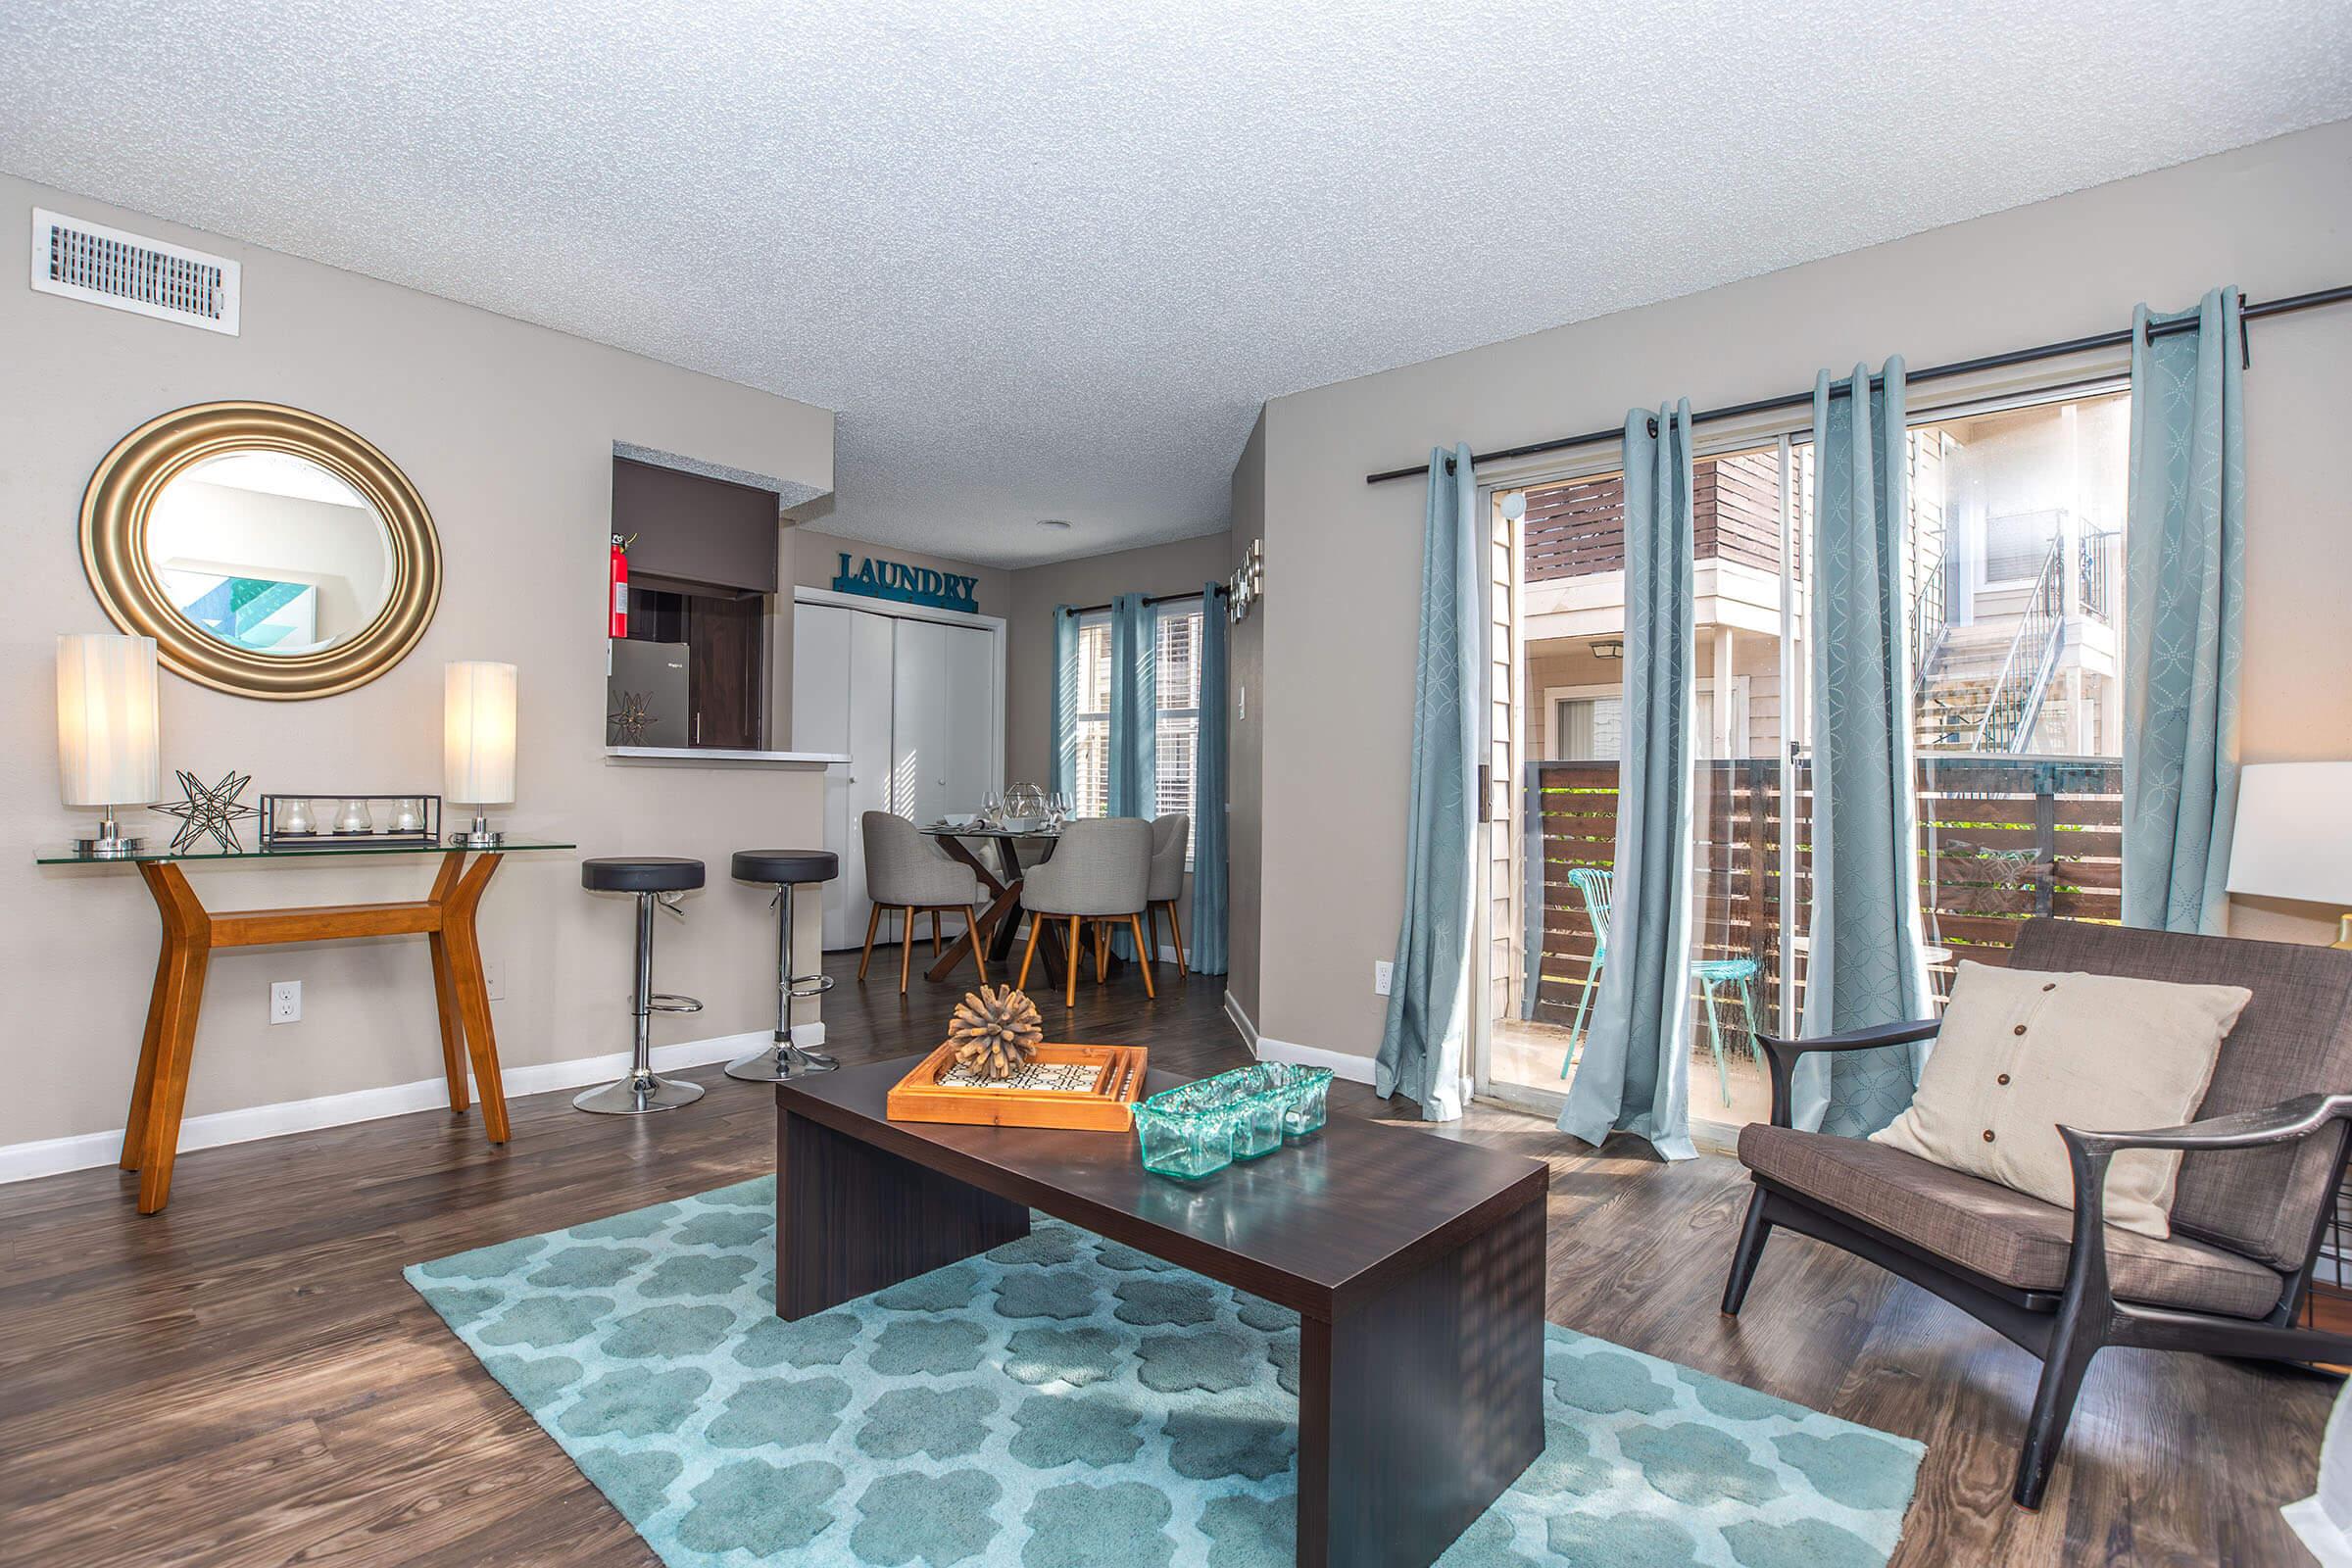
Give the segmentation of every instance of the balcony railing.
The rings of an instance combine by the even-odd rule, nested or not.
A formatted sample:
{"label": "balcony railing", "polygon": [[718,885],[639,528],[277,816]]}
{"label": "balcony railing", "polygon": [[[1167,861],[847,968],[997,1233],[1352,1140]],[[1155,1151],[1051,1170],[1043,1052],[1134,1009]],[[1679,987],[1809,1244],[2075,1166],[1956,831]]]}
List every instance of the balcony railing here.
{"label": "balcony railing", "polygon": [[[1918,872],[1927,941],[1952,957],[2004,965],[2020,923],[2039,913],[2110,922],[2120,921],[2122,765],[2112,760],[1948,756],[1920,758],[1917,770]],[[1801,1013],[1805,959],[1798,942],[1810,924],[1812,783],[1810,760],[1793,763],[1793,800],[1784,788],[1784,764],[1773,758],[1701,762],[1694,809],[1694,957],[1755,957],[1765,976],[1758,1000],[1765,1028],[1778,1026],[1782,967],[1793,964],[1794,993]],[[1573,1019],[1592,950],[1591,923],[1567,872],[1577,865],[1611,867],[1614,858],[1618,771],[1616,762],[1529,763],[1524,781],[1529,923],[1521,1016],[1565,1025]],[[1781,842],[1790,822],[1796,835],[1793,887],[1784,887]],[[1938,989],[1948,982],[1949,962],[1938,966]]]}

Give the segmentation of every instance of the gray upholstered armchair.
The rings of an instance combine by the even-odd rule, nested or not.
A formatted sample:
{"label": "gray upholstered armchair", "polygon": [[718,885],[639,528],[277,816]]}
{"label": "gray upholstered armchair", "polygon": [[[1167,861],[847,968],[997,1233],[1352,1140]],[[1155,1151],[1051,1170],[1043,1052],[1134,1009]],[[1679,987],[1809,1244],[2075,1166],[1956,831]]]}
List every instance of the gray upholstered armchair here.
{"label": "gray upholstered armchair", "polygon": [[[1759,1037],[1772,1072],[1773,1122],[1743,1129],[1739,1150],[1754,1185],[1723,1300],[1726,1313],[1739,1313],[1772,1230],[1786,1226],[1866,1258],[1947,1299],[2044,1361],[2012,1494],[2025,1508],[2039,1506],[2085,1369],[2100,1348],[2123,1346],[2293,1361],[2352,1361],[2352,1338],[2298,1326],[2323,1231],[2344,1164],[2352,1099],[2352,956],[2334,950],[2038,919],[2024,925],[2012,958],[2018,967],[2244,986],[2254,994],[2223,1045],[2196,1121],[2183,1127],[2140,1131],[2062,1128],[2077,1195],[2071,1210],[1868,1141],[1794,1131],[1789,1122],[1791,1073],[1801,1056],[1930,1039],[1933,1020],[1809,1040]],[[2181,1150],[2169,1239],[2155,1239],[2105,1223],[2103,1183],[2113,1155],[2127,1149]]]}

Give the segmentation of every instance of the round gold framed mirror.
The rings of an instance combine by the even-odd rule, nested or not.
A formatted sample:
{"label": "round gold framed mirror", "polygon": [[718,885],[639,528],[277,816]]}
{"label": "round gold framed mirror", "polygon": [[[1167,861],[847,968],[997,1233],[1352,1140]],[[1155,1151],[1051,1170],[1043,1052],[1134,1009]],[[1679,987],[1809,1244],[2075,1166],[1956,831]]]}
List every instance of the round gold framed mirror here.
{"label": "round gold framed mirror", "polygon": [[437,607],[442,569],[437,532],[421,498],[397,466],[368,441],[330,419],[293,408],[253,401],[195,405],[158,416],[126,435],[98,465],[82,500],[80,541],[85,572],[104,610],[121,629],[156,639],[160,662],[180,675],[231,694],[271,700],[305,700],[342,692],[375,679],[400,662],[421,638]]}

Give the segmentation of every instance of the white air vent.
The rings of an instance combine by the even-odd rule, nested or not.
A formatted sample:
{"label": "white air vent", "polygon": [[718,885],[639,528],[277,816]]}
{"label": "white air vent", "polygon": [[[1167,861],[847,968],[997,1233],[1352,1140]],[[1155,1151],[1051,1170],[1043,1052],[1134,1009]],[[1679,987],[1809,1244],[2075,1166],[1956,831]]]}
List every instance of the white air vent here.
{"label": "white air vent", "polygon": [[33,213],[30,281],[34,289],[232,335],[238,333],[240,266],[234,261],[122,231],[36,208]]}

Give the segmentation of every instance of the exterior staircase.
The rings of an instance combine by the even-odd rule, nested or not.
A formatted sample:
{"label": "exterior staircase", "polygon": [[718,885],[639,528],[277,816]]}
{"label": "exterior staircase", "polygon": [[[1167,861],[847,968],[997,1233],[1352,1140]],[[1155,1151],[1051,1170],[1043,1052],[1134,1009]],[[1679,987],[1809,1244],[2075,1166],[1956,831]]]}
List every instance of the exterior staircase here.
{"label": "exterior staircase", "polygon": [[[2004,618],[1992,622],[1951,627],[1922,675],[1915,711],[1915,744],[1921,753],[1972,752],[2019,627],[2014,619]],[[2074,725],[2063,685],[2053,684],[2042,696],[2017,744],[2009,749],[2021,753],[2068,754],[2074,743]]]}
{"label": "exterior staircase", "polygon": [[1971,624],[1943,626],[1927,652],[1917,675],[1915,746],[1922,753],[1984,752],[2009,754],[2063,751],[2082,740],[2061,687],[2051,679],[2065,642],[2064,582],[2067,556],[2062,539],[2055,538],[2022,612]]}

